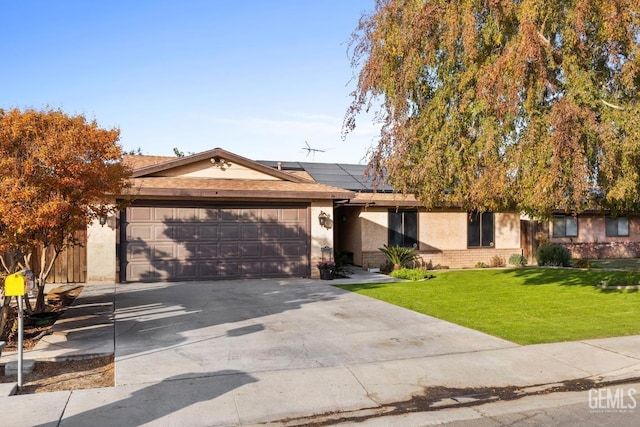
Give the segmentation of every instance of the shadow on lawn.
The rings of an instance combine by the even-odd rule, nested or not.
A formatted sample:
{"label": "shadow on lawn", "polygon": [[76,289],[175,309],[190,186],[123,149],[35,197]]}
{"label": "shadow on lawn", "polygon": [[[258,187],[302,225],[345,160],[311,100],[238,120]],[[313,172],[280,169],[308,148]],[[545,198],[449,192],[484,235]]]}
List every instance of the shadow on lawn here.
{"label": "shadow on lawn", "polygon": [[[505,271],[521,279],[523,285],[545,285],[556,284],[562,286],[581,286],[594,287],[603,281],[613,279],[621,283],[634,284],[640,284],[640,272],[593,270],[588,270],[565,268],[534,267],[532,268],[527,268],[508,270]],[[605,293],[627,293],[638,292],[638,289],[607,289],[599,288],[600,292]]]}

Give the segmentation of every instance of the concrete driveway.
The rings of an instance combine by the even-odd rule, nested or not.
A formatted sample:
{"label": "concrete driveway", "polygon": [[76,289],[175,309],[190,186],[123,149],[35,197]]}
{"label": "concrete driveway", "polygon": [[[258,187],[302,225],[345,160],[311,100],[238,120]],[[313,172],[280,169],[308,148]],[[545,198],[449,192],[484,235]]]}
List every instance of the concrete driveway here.
{"label": "concrete driveway", "polygon": [[[248,374],[263,372],[335,367],[491,350],[518,347],[513,343],[331,286],[334,282],[295,279],[291,280],[266,280],[133,284],[118,285],[115,312],[116,385],[141,384],[174,379],[205,377],[241,372]],[[359,283],[356,277],[347,282]]]}

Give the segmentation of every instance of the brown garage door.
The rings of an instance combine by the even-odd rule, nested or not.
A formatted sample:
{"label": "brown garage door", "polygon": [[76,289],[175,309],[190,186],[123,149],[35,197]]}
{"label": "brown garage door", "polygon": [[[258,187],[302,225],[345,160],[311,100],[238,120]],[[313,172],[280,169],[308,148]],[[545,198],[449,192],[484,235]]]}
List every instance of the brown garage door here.
{"label": "brown garage door", "polygon": [[121,281],[169,280],[189,280],[305,276],[309,275],[309,257],[308,206],[246,206],[228,207],[204,206],[200,207],[147,205],[129,207],[121,218]]}

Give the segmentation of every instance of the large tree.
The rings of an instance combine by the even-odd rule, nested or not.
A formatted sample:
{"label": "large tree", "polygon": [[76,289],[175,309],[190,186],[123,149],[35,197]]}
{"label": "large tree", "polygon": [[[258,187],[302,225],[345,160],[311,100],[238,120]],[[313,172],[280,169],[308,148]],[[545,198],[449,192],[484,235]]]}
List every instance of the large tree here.
{"label": "large tree", "polygon": [[360,73],[343,129],[348,134],[363,109],[377,108],[382,125],[378,146],[371,155],[371,165],[402,191],[414,192],[427,207],[457,206],[467,209],[518,209],[538,217],[546,217],[555,209],[577,212],[596,207],[619,213],[640,211],[640,49],[640,4],[630,0],[377,0],[374,12],[363,15],[352,41],[352,63]]}
{"label": "large tree", "polygon": [[[95,121],[89,121],[82,115],[70,116],[58,110],[0,110],[0,260],[5,271],[11,273],[20,268],[33,268],[37,273],[36,283],[38,288],[35,312],[44,308],[44,288],[47,277],[59,253],[67,247],[79,243],[74,238],[75,231],[86,227],[92,220],[117,208],[112,203],[112,197],[128,186],[129,171],[121,162],[121,149],[118,143],[119,133],[117,129],[101,129]],[[32,261],[33,253],[39,254],[39,259]]]}

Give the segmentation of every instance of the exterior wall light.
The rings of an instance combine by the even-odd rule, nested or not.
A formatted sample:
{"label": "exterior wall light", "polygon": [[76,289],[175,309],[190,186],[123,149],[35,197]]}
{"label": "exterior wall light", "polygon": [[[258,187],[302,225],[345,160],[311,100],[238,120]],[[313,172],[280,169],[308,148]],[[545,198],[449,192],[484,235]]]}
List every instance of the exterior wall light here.
{"label": "exterior wall light", "polygon": [[324,227],[328,229],[331,228],[332,224],[329,214],[323,211],[321,211],[318,217],[319,222],[320,226]]}

